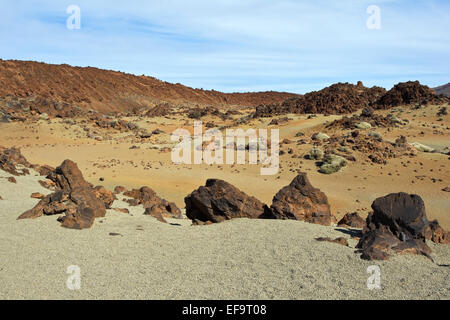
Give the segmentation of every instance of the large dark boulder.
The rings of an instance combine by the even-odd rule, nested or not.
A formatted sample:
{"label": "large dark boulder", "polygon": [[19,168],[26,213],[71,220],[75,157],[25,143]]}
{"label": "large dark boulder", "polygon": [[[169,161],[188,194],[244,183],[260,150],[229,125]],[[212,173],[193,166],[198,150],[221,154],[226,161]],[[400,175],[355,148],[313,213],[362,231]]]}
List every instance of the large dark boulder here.
{"label": "large dark boulder", "polygon": [[187,217],[197,224],[208,223],[217,223],[236,218],[245,218],[256,219],[261,217],[264,212],[264,204],[257,199],[246,194],[227,182],[216,179],[208,179],[205,186],[200,187],[185,198],[186,210]]}
{"label": "large dark boulder", "polygon": [[363,230],[363,234],[357,246],[360,250],[363,259],[372,260],[383,260],[388,259],[393,253],[402,254],[410,253],[423,255],[430,258],[431,250],[426,243],[426,239],[432,240],[436,242],[444,242],[449,239],[448,234],[439,225],[437,221],[429,222],[427,218],[424,203],[420,196],[403,193],[395,193],[376,199],[372,205],[373,213],[370,213],[366,221],[366,225]]}
{"label": "large dark boulder", "polygon": [[322,191],[312,186],[307,177],[306,173],[300,173],[291,183],[291,184],[283,188],[276,194],[270,207],[265,207],[264,218],[299,220],[322,225],[330,225],[335,219],[331,213],[327,197]]}

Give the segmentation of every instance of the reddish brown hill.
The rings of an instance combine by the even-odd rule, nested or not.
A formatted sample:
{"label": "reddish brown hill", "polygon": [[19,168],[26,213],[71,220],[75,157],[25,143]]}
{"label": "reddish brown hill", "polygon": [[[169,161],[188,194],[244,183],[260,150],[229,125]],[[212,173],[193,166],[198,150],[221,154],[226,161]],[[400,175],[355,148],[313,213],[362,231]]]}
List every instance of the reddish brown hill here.
{"label": "reddish brown hill", "polygon": [[278,103],[296,95],[287,93],[274,92],[242,93],[234,93],[228,94],[216,91],[210,91],[190,88],[183,85],[164,82],[152,77],[142,76],[137,76],[120,72],[103,70],[90,67],[85,68],[66,65],[53,65],[28,61],[0,60],[0,98],[9,97],[28,98],[50,104],[62,104],[76,105],[84,109],[93,109],[101,112],[120,111],[128,111],[138,107],[143,107],[155,102],[165,101],[175,103],[252,106],[264,103]]}
{"label": "reddish brown hill", "polygon": [[417,81],[407,81],[409,82],[399,83],[390,90],[386,92],[385,88],[377,87],[367,88],[360,82],[356,85],[345,83],[337,83],[321,90],[308,93],[302,96],[287,99],[281,103],[259,105],[256,109],[255,117],[264,117],[289,113],[300,114],[316,113],[329,114],[344,114],[351,113],[359,109],[367,107],[371,107],[375,109],[386,109],[398,106],[418,104],[426,105],[429,104],[440,104],[449,102],[449,98],[436,94],[433,90]]}
{"label": "reddish brown hill", "polygon": [[386,90],[380,87],[376,87],[368,88],[363,85],[361,81],[356,85],[345,83],[337,83],[321,90],[308,93],[303,96],[293,98],[289,98],[280,104],[272,104],[262,105],[256,108],[255,116],[272,116],[276,114],[296,113],[297,114],[315,113],[334,114],[341,114],[350,113],[359,109],[373,105],[377,99],[385,94]]}
{"label": "reddish brown hill", "polygon": [[434,88],[433,89],[435,93],[439,95],[440,94],[444,95],[448,97],[450,97],[450,83],[448,83],[448,84]]}

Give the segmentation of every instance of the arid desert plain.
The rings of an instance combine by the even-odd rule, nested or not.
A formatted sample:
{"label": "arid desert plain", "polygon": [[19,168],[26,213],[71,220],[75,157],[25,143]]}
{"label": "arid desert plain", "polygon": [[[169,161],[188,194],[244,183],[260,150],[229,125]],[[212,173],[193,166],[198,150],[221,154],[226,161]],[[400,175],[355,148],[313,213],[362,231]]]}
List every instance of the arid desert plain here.
{"label": "arid desert plain", "polygon": [[[414,81],[380,93],[358,84],[342,84],[303,96],[273,93],[251,96],[221,96],[218,92],[200,91],[160,82],[148,84],[146,78],[117,74],[119,85],[112,91],[131,86],[127,81],[133,81],[141,85],[117,95],[117,100],[107,101],[86,89],[75,99],[64,99],[64,93],[57,87],[51,95],[32,87],[26,94],[20,90],[21,77],[3,78],[1,83],[17,83],[1,92],[0,108],[0,299],[450,299],[450,117],[447,112],[449,99]],[[244,152],[247,160],[244,164],[174,163],[172,151],[176,144],[170,135],[179,128],[194,133],[194,122],[201,122],[203,132],[216,127],[224,136],[227,129],[269,129],[268,148],[271,152],[270,129],[279,131],[279,167],[274,175],[261,175],[262,164],[247,163],[252,146],[247,139],[243,145],[233,143],[232,150]],[[370,266],[378,266],[380,283],[376,288],[370,287]],[[71,287],[73,265],[79,272],[79,287]],[[20,62],[3,62],[1,66],[11,72]],[[90,69],[76,71],[86,77],[100,78],[89,75]],[[200,149],[208,149],[208,143],[202,143]],[[107,109],[108,103],[119,107]]]}

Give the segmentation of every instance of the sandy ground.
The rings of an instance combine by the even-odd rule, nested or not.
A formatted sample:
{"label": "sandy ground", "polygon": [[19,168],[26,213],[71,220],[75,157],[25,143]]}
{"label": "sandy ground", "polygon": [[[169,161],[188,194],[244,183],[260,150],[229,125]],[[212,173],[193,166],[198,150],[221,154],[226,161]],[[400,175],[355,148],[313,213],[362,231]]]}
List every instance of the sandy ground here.
{"label": "sandy ground", "polygon": [[[450,299],[450,246],[430,244],[435,262],[419,256],[397,256],[385,262],[369,262],[360,259],[354,248],[356,241],[350,238],[348,247],[316,241],[316,237],[322,236],[351,238],[347,231],[339,228],[326,227],[295,221],[278,221],[241,219],[204,227],[194,227],[186,220],[170,220],[170,224],[164,224],[151,217],[144,216],[142,207],[130,208],[130,215],[109,210],[105,218],[96,220],[94,227],[89,230],[78,231],[61,228],[55,216],[29,220],[15,220],[21,213],[35,205],[38,201],[30,198],[32,192],[49,193],[36,182],[41,178],[33,175],[17,178],[18,184],[6,183],[7,173],[0,171],[0,194],[4,200],[0,200],[0,299]],[[375,264],[381,268],[381,290],[368,290],[366,283],[368,278],[367,267]],[[68,277],[67,268],[72,265],[79,266],[81,271],[81,290],[68,290],[66,283]],[[114,207],[128,207],[124,201],[115,201]]]}

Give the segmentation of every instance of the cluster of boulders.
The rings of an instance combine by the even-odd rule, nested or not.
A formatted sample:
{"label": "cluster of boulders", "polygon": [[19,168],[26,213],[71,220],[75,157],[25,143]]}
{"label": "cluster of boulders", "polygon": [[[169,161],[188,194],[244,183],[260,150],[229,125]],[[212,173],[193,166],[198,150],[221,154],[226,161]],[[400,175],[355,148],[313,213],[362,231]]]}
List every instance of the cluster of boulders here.
{"label": "cluster of boulders", "polygon": [[185,198],[186,208],[186,216],[196,224],[207,224],[220,222],[236,218],[263,219],[290,219],[325,225],[329,225],[335,220],[331,213],[327,198],[325,194],[311,185],[305,173],[300,173],[291,183],[290,185],[283,188],[275,195],[271,207],[265,205],[257,199],[248,195],[225,181],[216,179],[211,179],[207,180],[206,185],[199,188]]}
{"label": "cluster of boulders", "polygon": [[156,218],[162,222],[168,222],[163,218],[173,218],[178,219],[182,218],[181,210],[177,207],[175,203],[166,200],[161,198],[157,195],[155,191],[150,188],[145,186],[139,189],[134,189],[130,191],[124,189],[120,190],[124,196],[130,197],[132,199],[124,199],[130,206],[135,206],[142,205],[145,210],[145,215],[149,215]]}
{"label": "cluster of boulders", "polygon": [[318,91],[311,92],[299,97],[289,98],[279,104],[261,105],[256,108],[255,117],[269,117],[277,115],[293,113],[296,114],[343,114],[353,112],[363,107],[367,107],[372,105],[387,91],[383,88],[379,87],[366,88],[360,81],[357,85],[346,83],[337,83]]}
{"label": "cluster of boulders", "polygon": [[[32,197],[40,200],[36,206],[22,214],[18,219],[32,219],[47,215],[57,215],[62,227],[74,229],[86,229],[92,226],[96,218],[105,217],[107,209],[111,208],[118,195],[122,194],[131,206],[143,205],[146,214],[156,218],[162,222],[166,222],[165,218],[183,218],[181,211],[174,203],[161,198],[149,186],[131,190],[117,186],[113,193],[102,186],[96,187],[85,181],[77,165],[72,161],[66,160],[56,169],[46,166],[34,166],[28,163],[19,150],[0,147],[0,168],[15,175],[26,174],[19,168],[33,168],[47,177],[54,192],[46,196],[35,192]],[[264,204],[254,197],[247,194],[225,181],[217,179],[208,179],[205,186],[200,187],[185,198],[186,216],[196,225],[218,223],[236,218],[296,220],[328,226],[336,223],[336,219],[331,212],[327,197],[323,192],[312,186],[305,173],[299,173],[289,185],[281,189],[274,197],[270,206]],[[348,213],[337,223],[339,227],[362,229],[357,248],[363,259],[374,260],[386,260],[394,254],[419,254],[430,258],[431,250],[425,240],[429,240],[437,243],[450,244],[450,232],[444,230],[437,221],[431,221],[427,219],[424,202],[419,196],[402,193],[395,193],[376,199],[371,206],[373,210],[365,221],[356,213]],[[341,237],[336,239],[326,238],[317,238],[318,241],[327,241],[348,246],[347,240]]]}
{"label": "cluster of boulders", "polygon": [[357,152],[361,154],[373,163],[382,164],[386,164],[388,159],[406,156],[412,157],[417,155],[418,149],[413,145],[409,144],[404,136],[399,137],[394,143],[383,140],[381,135],[376,132],[372,131],[367,132],[359,130],[355,130],[341,135],[334,135],[325,139],[310,139],[314,146],[305,156],[305,158],[318,161],[321,173],[334,173],[347,165],[347,161],[355,162],[357,159],[353,153]]}
{"label": "cluster of boulders", "polygon": [[416,104],[420,105],[435,104],[440,104],[448,102],[450,100],[448,98],[442,95],[438,95],[430,88],[428,86],[422,85],[417,81],[410,81],[406,82],[397,84],[377,101],[377,105],[381,108],[387,108],[399,106],[404,105],[411,105]]}
{"label": "cluster of boulders", "polygon": [[340,129],[349,130],[357,129],[364,130],[368,130],[374,128],[386,128],[397,127],[404,123],[395,116],[391,114],[387,116],[383,116],[376,113],[372,107],[365,107],[359,115],[354,115],[350,117],[344,115],[341,119],[335,120],[326,126],[327,129],[332,129],[336,128]]}
{"label": "cluster of boulders", "polygon": [[84,179],[81,172],[75,163],[69,160],[66,160],[52,172],[48,176],[56,185],[56,191],[46,196],[32,209],[25,212],[17,219],[32,219],[37,218],[43,215],[53,215],[66,214],[58,219],[61,223],[63,227],[75,229],[84,229],[89,228],[93,225],[95,218],[105,217],[106,209],[105,204],[101,197],[97,198],[96,194],[101,193],[101,190],[96,190],[88,183]]}

